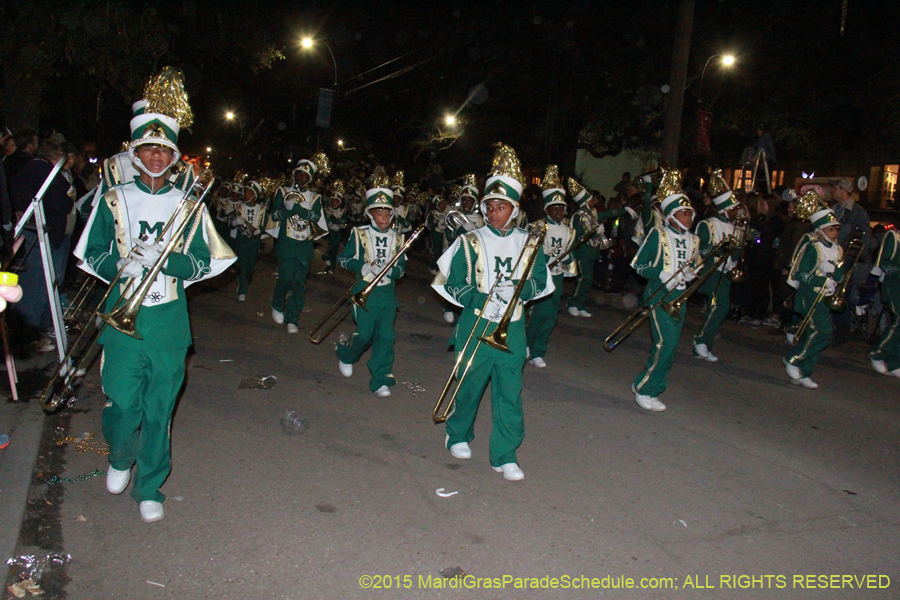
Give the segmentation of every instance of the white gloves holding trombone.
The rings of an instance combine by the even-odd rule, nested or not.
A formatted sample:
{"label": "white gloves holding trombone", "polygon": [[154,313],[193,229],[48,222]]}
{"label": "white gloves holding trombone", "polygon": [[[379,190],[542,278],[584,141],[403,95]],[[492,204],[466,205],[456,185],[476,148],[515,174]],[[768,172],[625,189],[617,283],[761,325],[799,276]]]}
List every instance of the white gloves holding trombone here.
{"label": "white gloves holding trombone", "polygon": [[483,317],[493,322],[499,322],[501,319],[514,295],[515,285],[511,279],[507,278],[503,278],[494,288]]}

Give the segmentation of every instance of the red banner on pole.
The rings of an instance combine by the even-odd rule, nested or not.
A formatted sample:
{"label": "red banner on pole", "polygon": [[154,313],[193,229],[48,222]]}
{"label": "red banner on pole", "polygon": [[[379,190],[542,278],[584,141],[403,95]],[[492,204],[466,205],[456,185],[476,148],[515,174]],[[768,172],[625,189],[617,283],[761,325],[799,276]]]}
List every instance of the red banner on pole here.
{"label": "red banner on pole", "polygon": [[698,126],[697,149],[697,154],[706,155],[710,155],[710,134],[712,126],[712,113],[702,109],[698,109]]}

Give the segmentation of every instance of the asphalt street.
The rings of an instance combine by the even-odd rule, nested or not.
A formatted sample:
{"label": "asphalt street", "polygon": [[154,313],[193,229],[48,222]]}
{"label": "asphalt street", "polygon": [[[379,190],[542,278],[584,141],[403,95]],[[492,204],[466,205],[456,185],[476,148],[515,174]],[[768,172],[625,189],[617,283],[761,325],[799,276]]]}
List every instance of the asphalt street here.
{"label": "asphalt street", "polygon": [[[524,373],[525,441],[518,453],[526,480],[508,483],[487,463],[490,402],[482,402],[471,460],[455,460],[444,447],[444,429],[431,424],[430,411],[451,370],[453,358],[445,349],[449,333],[423,255],[414,256],[399,287],[394,395],[383,400],[371,394],[363,361],[348,380],[339,373],[333,347],[337,334],[318,347],[307,341],[306,332],[351,283],[351,274],[311,275],[299,336],[272,322],[268,302],[274,282],[275,258],[264,252],[245,304],[236,302],[234,273],[192,288],[190,306],[194,345],[172,429],[173,471],[164,487],[166,519],[144,525],[132,498],[108,494],[102,477],[47,486],[46,473],[67,477],[107,468],[104,456],[65,444],[50,466],[37,462],[29,497],[51,503],[58,533],[53,550],[69,556],[57,596],[71,599],[538,598],[650,598],[685,599],[900,598],[900,482],[898,478],[900,382],[870,369],[862,342],[852,341],[827,350],[813,377],[822,387],[814,392],[791,385],[781,363],[783,338],[728,321],[715,348],[721,362],[713,364],[691,358],[688,334],[684,334],[660,414],[638,408],[628,387],[650,352],[649,330],[645,327],[611,354],[602,350],[602,339],[627,316],[620,297],[593,296],[599,304],[590,320],[561,315],[542,370],[526,365]],[[70,437],[99,431],[104,399],[95,365],[76,404],[61,421]],[[279,420],[292,409],[310,426],[301,435],[285,435]],[[240,388],[243,379],[277,377],[272,389]],[[692,333],[699,324],[699,309],[691,306],[685,330]],[[46,550],[24,545],[21,536],[17,555]],[[45,449],[58,433],[45,426]],[[460,570],[471,577],[446,578]]]}

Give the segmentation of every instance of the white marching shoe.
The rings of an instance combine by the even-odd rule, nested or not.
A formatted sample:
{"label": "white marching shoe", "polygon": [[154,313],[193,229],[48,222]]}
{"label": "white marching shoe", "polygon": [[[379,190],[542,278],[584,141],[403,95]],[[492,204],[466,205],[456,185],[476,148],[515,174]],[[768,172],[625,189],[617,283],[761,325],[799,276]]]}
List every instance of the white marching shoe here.
{"label": "white marching shoe", "polygon": [[283,312],[278,311],[273,308],[272,311],[272,318],[275,323],[280,325],[284,323],[284,316]]}
{"label": "white marching shoe", "polygon": [[894,376],[892,377],[900,378],[900,368],[898,368],[887,373],[887,375]]}
{"label": "white marching shoe", "polygon": [[446,310],[443,314],[444,321],[450,324],[454,323],[455,319],[455,313],[452,311]]}
{"label": "white marching shoe", "polygon": [[292,323],[287,325],[287,333],[290,334],[296,334],[300,331],[297,325]]}
{"label": "white marching shoe", "polygon": [[883,360],[870,359],[871,364],[874,370],[880,374],[888,374],[887,364]]}
{"label": "white marching shoe", "polygon": [[164,519],[164,511],[163,506],[160,502],[154,501],[142,501],[139,505],[142,521],[146,523],[150,523]]}
{"label": "white marching shoe", "polygon": [[348,378],[352,376],[353,370],[353,365],[345,363],[339,361],[339,369],[342,375]]}
{"label": "white marching shoe", "polygon": [[797,367],[791,364],[785,359],[783,357],[783,363],[785,366],[786,373],[787,373],[793,382],[798,382],[802,379],[802,375]]}
{"label": "white marching shoe", "polygon": [[811,379],[807,377],[806,378],[802,378],[798,380],[794,381],[794,383],[808,389],[816,389],[820,386]]}
{"label": "white marching shoe", "polygon": [[471,459],[471,450],[469,446],[466,442],[462,442],[451,445],[449,449],[452,456],[458,459]]}
{"label": "white marching shoe", "polygon": [[524,474],[520,467],[515,463],[507,463],[498,467],[492,467],[494,471],[503,473],[504,479],[511,481],[519,481],[524,479]]}
{"label": "white marching shoe", "polygon": [[127,487],[130,481],[130,469],[121,471],[114,468],[110,465],[107,472],[106,485],[108,492],[115,494],[121,494]]}
{"label": "white marching shoe", "polygon": [[576,317],[580,316],[579,315],[579,311],[577,307],[571,306],[567,308],[567,310],[570,315]]}
{"label": "white marching shoe", "polygon": [[536,357],[528,361],[529,363],[538,368],[544,368],[547,366],[545,361],[540,357]]}
{"label": "white marching shoe", "polygon": [[635,395],[635,399],[638,405],[642,408],[646,410],[654,410],[653,406],[654,398],[648,395],[641,394],[637,392],[635,386],[631,385],[631,390]]}
{"label": "white marching shoe", "polygon": [[246,294],[238,294],[237,299],[238,302],[245,302],[246,300]]}
{"label": "white marching shoe", "polygon": [[387,397],[391,396],[390,388],[386,385],[384,385],[374,392],[378,397]]}
{"label": "white marching shoe", "polygon": [[592,314],[585,310],[579,310],[578,312],[578,316],[580,317],[587,318],[592,317]]}
{"label": "white marching shoe", "polygon": [[716,362],[719,360],[708,348],[707,344],[697,344],[693,347],[694,349],[695,357],[704,359],[709,362]]}

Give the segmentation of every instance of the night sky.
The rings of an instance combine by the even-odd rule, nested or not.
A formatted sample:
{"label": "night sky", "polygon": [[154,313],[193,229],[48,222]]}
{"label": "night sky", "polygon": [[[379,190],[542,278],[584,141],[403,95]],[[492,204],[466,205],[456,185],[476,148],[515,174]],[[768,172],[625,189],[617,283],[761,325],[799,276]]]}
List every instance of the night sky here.
{"label": "night sky", "polygon": [[[665,96],[660,90],[668,82],[678,2],[528,2],[490,0],[479,2],[270,2],[264,3],[191,1],[159,5],[154,35],[142,48],[139,34],[115,25],[105,2],[77,2],[62,8],[50,4],[56,29],[77,21],[47,43],[64,45],[52,58],[54,68],[43,81],[40,127],[54,127],[75,141],[98,140],[103,153],[113,152],[127,135],[130,104],[140,96],[140,82],[167,63],[183,69],[197,122],[180,139],[189,154],[214,149],[211,159],[221,169],[284,169],[287,159],[309,155],[319,145],[330,154],[355,159],[372,154],[411,173],[425,172],[434,125],[447,113],[458,113],[464,133],[436,156],[447,172],[483,171],[489,160],[491,143],[501,140],[516,148],[524,164],[539,168],[548,161],[571,166],[584,127],[603,133],[590,149],[598,155],[625,147],[651,148],[659,141]],[[703,79],[703,107],[713,112],[712,156],[707,160],[714,165],[733,164],[761,122],[771,129],[782,168],[835,169],[846,163],[874,164],[896,157],[898,100],[897,3],[849,0],[844,36],[840,36],[843,0],[793,1],[696,0],[679,162],[689,166],[701,159],[693,153],[700,72],[710,55],[735,53],[737,65],[725,71],[714,58]],[[298,40],[306,34],[328,44],[334,53],[338,83],[330,131],[314,128],[318,89],[333,85],[333,61],[324,45],[302,50]],[[127,69],[135,82],[110,84],[115,69]],[[4,14],[14,31],[26,23],[8,7]],[[337,153],[337,138],[357,151]],[[484,87],[471,103],[466,100],[477,85]],[[230,122],[223,117],[229,109],[238,117]],[[126,2],[139,14],[145,5]],[[12,80],[4,65],[4,84]]]}

